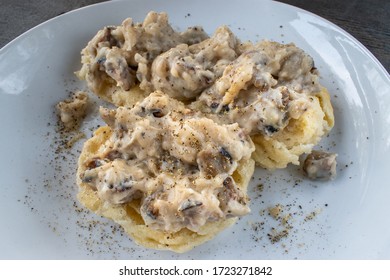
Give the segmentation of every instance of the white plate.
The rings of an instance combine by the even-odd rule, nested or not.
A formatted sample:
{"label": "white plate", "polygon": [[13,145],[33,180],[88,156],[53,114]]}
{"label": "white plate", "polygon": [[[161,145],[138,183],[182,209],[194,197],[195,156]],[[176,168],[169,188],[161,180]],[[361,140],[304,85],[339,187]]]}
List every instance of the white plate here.
{"label": "white plate", "polygon": [[[60,16],[38,26],[11,42],[0,51],[0,120],[1,124],[0,153],[2,158],[0,171],[1,185],[0,203],[1,207],[0,259],[102,259],[120,258],[129,259],[294,259],[373,259],[390,258],[390,124],[390,86],[389,75],[368,50],[347,33],[324,19],[300,9],[276,2],[253,0],[231,1],[180,1],[137,0],[133,1],[112,1],[80,9]],[[303,178],[298,167],[272,172],[257,170],[250,190],[252,213],[211,241],[185,254],[151,250],[139,247],[130,240],[111,222],[84,211],[76,202],[75,168],[78,152],[84,140],[80,141],[70,150],[57,151],[62,139],[56,131],[54,105],[68,96],[69,91],[86,87],[72,75],[80,66],[79,52],[99,29],[106,25],[118,25],[127,16],[141,22],[149,10],[167,11],[174,27],[182,29],[192,25],[201,25],[211,34],[218,26],[226,24],[242,39],[255,41],[265,38],[287,43],[294,42],[313,57],[321,74],[322,83],[329,89],[334,104],[336,124],[329,137],[325,138],[321,145],[338,153],[338,178],[332,182],[316,183]],[[277,204],[283,205],[284,214],[291,214],[289,235],[273,245],[267,236],[273,227],[281,231],[285,226],[268,215],[267,209]],[[99,122],[90,118],[84,128],[88,137]],[[261,183],[264,190],[258,190]]]}

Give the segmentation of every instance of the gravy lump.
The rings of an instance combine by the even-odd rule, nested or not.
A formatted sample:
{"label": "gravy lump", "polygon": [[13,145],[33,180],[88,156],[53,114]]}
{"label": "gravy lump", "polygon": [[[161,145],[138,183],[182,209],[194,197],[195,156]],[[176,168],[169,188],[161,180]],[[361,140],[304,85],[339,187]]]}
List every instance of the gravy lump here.
{"label": "gravy lump", "polygon": [[[78,73],[79,77],[86,80],[88,87],[94,92],[99,92],[105,83],[115,82],[117,86],[126,91],[130,90],[137,82],[137,72],[142,73],[145,66],[151,64],[158,55],[180,44],[186,44],[191,45],[205,40],[208,36],[201,27],[189,27],[185,32],[178,32],[173,29],[169,23],[167,13],[162,13],[150,12],[146,17],[142,23],[136,23],[130,18],[124,20],[120,26],[108,26],[99,31],[82,51],[82,61],[83,65],[81,69]],[[142,61],[142,67],[138,67]]]}

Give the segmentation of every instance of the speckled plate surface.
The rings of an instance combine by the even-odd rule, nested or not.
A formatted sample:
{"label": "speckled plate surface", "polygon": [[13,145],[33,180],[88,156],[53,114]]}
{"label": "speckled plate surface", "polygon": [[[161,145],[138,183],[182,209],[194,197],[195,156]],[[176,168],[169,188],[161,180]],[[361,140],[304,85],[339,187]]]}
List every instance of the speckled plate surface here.
{"label": "speckled plate surface", "polygon": [[[319,17],[300,9],[276,2],[255,0],[233,1],[177,1],[137,0],[132,1],[111,1],[70,12],[38,26],[19,37],[0,50],[0,120],[1,124],[0,151],[2,158],[0,165],[1,206],[0,259],[7,259],[258,259],[390,259],[390,160],[390,77],[379,63],[360,43],[338,27]],[[257,41],[264,38],[286,43],[293,42],[312,56],[321,74],[321,81],[329,90],[334,105],[336,124],[330,135],[321,142],[321,147],[338,153],[338,176],[334,181],[323,183],[309,181],[302,177],[299,166],[273,172],[256,170],[250,189],[252,212],[213,240],[185,254],[149,250],[137,246],[123,234],[118,226],[83,209],[75,199],[77,188],[75,182],[76,161],[84,138],[78,141],[69,149],[63,145],[75,135],[62,135],[57,129],[54,105],[68,96],[69,92],[86,87],[72,73],[80,68],[79,52],[97,31],[105,25],[118,25],[127,16],[141,22],[149,10],[167,11],[174,27],[180,29],[193,25],[201,25],[211,34],[219,25],[226,24],[243,40]],[[81,128],[86,137],[90,137],[94,128],[101,124],[94,111]],[[269,209],[276,206],[280,209],[281,219],[269,215]]]}

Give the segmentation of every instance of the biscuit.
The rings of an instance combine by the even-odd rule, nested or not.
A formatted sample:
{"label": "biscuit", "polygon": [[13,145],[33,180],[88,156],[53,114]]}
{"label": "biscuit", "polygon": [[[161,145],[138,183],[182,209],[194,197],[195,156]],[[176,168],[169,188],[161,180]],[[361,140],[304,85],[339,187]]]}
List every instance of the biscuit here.
{"label": "biscuit", "polygon": [[324,87],[318,94],[312,96],[311,105],[298,119],[291,119],[288,125],[282,130],[270,136],[259,134],[252,136],[256,149],[252,156],[257,165],[269,169],[284,168],[290,163],[299,165],[299,157],[305,153],[310,153],[314,146],[318,144],[322,137],[330,131],[334,125],[334,117],[333,110],[328,92]]}
{"label": "biscuit", "polygon": [[182,32],[175,31],[170,24],[166,13],[158,13],[151,11],[147,15],[142,23],[135,23],[132,18],[127,18],[118,26],[107,26],[100,30],[96,34],[81,51],[81,60],[82,66],[80,70],[75,73],[78,78],[85,81],[90,90],[104,100],[119,106],[132,106],[152,91],[147,90],[146,93],[139,90],[140,80],[150,75],[149,70],[150,65],[157,56],[180,44],[192,45],[204,40],[209,37],[200,26],[193,26]]}
{"label": "biscuit", "polygon": [[[206,220],[205,224],[201,224],[196,230],[192,230],[191,226],[178,228],[178,230],[166,230],[158,228],[146,222],[141,208],[147,194],[135,197],[128,202],[115,204],[103,199],[99,195],[98,191],[93,189],[84,175],[89,167],[88,163],[90,159],[101,158],[102,154],[108,146],[112,145],[114,130],[111,125],[102,127],[96,130],[92,138],[86,141],[84,145],[78,162],[77,179],[79,187],[78,199],[84,206],[97,214],[110,219],[122,226],[127,234],[138,244],[150,248],[161,250],[169,250],[177,252],[185,252],[213,238],[220,232],[236,222],[240,213],[234,216],[229,214],[220,216],[215,219]],[[246,154],[240,158],[234,170],[230,172],[232,178],[239,193],[246,196],[247,187],[254,171],[254,162],[250,156],[253,149],[253,144],[248,137],[248,144],[242,144],[248,146]],[[153,110],[155,110],[155,105],[160,104],[164,110],[166,104],[171,105],[176,102],[164,99],[162,93],[152,93],[150,97],[142,103],[137,105],[133,110],[141,108],[139,112],[144,112],[148,110],[148,100],[155,98],[156,102],[152,103]],[[231,155],[224,149],[220,152],[228,161],[234,159],[234,153]],[[211,166],[211,171],[207,165],[205,170],[211,174],[214,170],[215,166]],[[236,130],[238,126],[234,125],[230,131],[234,131],[238,135],[242,135]],[[227,201],[220,200],[218,208]],[[201,177],[202,182],[207,181],[207,177]],[[237,140],[240,144],[245,140]],[[205,147],[210,147],[207,141]],[[158,122],[162,117],[158,115]],[[213,121],[205,119],[207,123]],[[190,112],[188,117],[193,118]],[[221,142],[224,138],[215,141]],[[183,110],[188,113],[188,108]],[[150,116],[149,122],[154,117]],[[147,121],[140,120],[143,124]],[[236,136],[240,139],[244,136]],[[219,176],[213,174],[209,176]],[[207,186],[207,182],[202,185]],[[204,193],[198,189],[199,193]],[[225,180],[223,185],[228,189],[225,185]],[[174,117],[169,122],[175,119]]]}

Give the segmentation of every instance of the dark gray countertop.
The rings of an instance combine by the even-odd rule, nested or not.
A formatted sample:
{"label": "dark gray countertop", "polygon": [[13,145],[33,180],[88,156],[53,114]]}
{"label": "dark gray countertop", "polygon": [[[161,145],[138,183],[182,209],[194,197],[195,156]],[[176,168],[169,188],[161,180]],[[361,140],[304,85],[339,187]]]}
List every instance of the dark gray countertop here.
{"label": "dark gray countertop", "polygon": [[[351,34],[370,50],[382,64],[389,73],[390,67],[390,0],[352,0],[348,1],[332,0],[279,0],[282,2],[296,6],[312,12],[336,24]],[[2,47],[7,43],[19,35],[33,27],[51,18],[74,9],[103,1],[95,0],[7,0],[1,0],[0,19],[1,32],[0,33],[0,47]]]}

